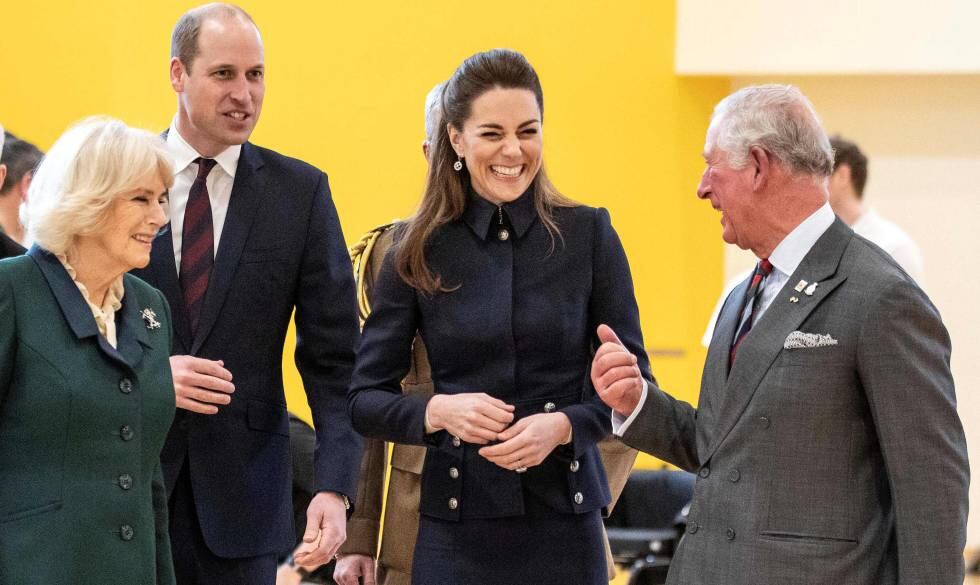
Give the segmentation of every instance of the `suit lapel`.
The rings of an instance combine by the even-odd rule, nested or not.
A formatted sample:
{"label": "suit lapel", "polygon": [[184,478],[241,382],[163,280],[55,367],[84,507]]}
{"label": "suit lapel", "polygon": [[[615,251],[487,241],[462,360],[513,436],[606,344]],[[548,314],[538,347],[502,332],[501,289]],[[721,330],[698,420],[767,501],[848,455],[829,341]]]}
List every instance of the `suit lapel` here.
{"label": "suit lapel", "polygon": [[729,374],[730,349],[740,321],[745,297],[752,277],[751,273],[748,278],[736,287],[732,292],[719,315],[716,326],[716,330],[709,347],[710,373],[710,380],[716,384],[715,388],[724,388]]}
{"label": "suit lapel", "polygon": [[[740,345],[737,358],[723,387],[715,434],[703,460],[710,458],[737,422],[774,361],[783,349],[783,343],[787,335],[798,327],[829,294],[846,279],[846,275],[836,273],[841,257],[854,233],[838,219],[818,240],[796,270]],[[800,279],[819,283],[812,296],[797,292],[793,287]],[[716,335],[711,347],[721,344],[722,340]],[[790,298],[795,296],[799,299],[797,303],[790,302]],[[731,336],[725,339],[730,345]]]}
{"label": "suit lapel", "polygon": [[[174,330],[178,344],[185,350],[191,346],[190,326],[175,262],[172,233],[168,224],[167,228],[161,232],[154,241],[151,253],[151,263],[145,270],[152,275],[147,279],[162,291],[171,307]],[[142,271],[134,271],[134,275],[142,277]]]}
{"label": "suit lapel", "polygon": [[710,421],[717,418],[723,397],[728,375],[729,351],[739,320],[740,310],[752,275],[735,287],[729,295],[719,314],[706,357],[702,380],[698,409],[700,423],[707,423],[707,440],[698,440],[699,456],[704,454],[700,452],[709,446],[717,429]]}
{"label": "suit lapel", "polygon": [[190,354],[196,354],[214,326],[227,295],[251,226],[265,192],[263,175],[261,171],[263,161],[256,148],[249,143],[245,143],[242,148],[229,204],[228,212],[224,223],[216,257],[202,309],[197,331],[191,346]]}

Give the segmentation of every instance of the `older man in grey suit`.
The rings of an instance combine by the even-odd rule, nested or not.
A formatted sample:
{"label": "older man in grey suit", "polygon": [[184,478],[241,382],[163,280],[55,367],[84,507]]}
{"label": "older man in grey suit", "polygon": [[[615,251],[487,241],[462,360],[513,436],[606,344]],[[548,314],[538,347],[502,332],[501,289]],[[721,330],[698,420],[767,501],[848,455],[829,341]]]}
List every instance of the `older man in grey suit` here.
{"label": "older man in grey suit", "polygon": [[892,258],[836,219],[828,204],[827,179],[832,172],[833,154],[811,103],[793,86],[760,86],[743,89],[725,98],[716,108],[707,135],[704,157],[707,163],[697,194],[721,213],[724,241],[752,251],[761,259],[754,275],[734,290],[725,303],[708,352],[697,410],[642,380],[633,357],[603,325],[591,376],[600,395],[613,409],[613,428],[627,443],[699,474],[686,533],[671,567],[668,583],[690,585],[961,585],[969,477],[965,438],[956,410],[948,334],[934,305]]}

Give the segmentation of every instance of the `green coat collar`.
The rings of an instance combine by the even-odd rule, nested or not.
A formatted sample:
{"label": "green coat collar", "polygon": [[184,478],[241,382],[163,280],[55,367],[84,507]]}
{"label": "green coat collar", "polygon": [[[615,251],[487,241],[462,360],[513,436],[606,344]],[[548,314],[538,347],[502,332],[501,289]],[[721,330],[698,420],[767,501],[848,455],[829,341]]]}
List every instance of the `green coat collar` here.
{"label": "green coat collar", "polygon": [[78,339],[95,337],[102,352],[109,358],[131,371],[137,367],[143,356],[143,347],[152,347],[147,328],[140,313],[140,296],[134,286],[130,274],[124,277],[125,294],[122,300],[122,306],[116,314],[117,340],[117,348],[113,348],[103,336],[99,334],[98,327],[92,314],[80,291],[55,255],[35,245],[27,253],[33,258],[47,282],[66,320]]}

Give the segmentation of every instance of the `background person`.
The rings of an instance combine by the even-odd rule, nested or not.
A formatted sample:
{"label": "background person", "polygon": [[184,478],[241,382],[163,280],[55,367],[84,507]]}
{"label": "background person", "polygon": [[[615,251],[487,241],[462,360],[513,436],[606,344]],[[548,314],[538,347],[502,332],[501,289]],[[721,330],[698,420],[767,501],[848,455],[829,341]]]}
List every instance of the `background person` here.
{"label": "background person", "polygon": [[127,272],[149,262],[152,241],[167,221],[167,190],[173,182],[170,164],[161,138],[111,119],[88,119],[69,129],[55,144],[33,181],[26,218],[35,245],[27,255],[0,261],[0,470],[0,574],[4,583],[70,583],[80,585],[132,582],[174,585],[168,529],[166,499],[159,457],[175,408],[168,356],[172,339],[170,311],[161,293]]}
{"label": "background person", "polygon": [[[8,236],[0,230],[0,259],[23,254],[26,250],[19,243]],[[7,170],[2,158],[5,144],[5,138],[9,135],[4,132],[2,125],[0,125],[0,189],[4,185]]]}
{"label": "background person", "polygon": [[[558,193],[541,168],[543,97],[537,75],[520,53],[500,49],[474,55],[459,67],[444,89],[442,104],[445,126],[435,134],[426,189],[419,210],[382,266],[365,326],[349,398],[354,427],[368,436],[427,447],[421,487],[420,522],[412,566],[413,583],[607,583],[600,510],[610,502],[609,488],[595,444],[609,432],[607,413],[586,384],[595,324],[607,318],[620,324],[647,371],[635,301],[625,254],[605,211],[575,204]],[[411,363],[411,344],[419,331],[429,353],[435,395],[403,394],[400,383]]]}
{"label": "background person", "polygon": [[[426,449],[417,445],[392,444],[391,449],[391,466],[388,470],[387,444],[382,440],[368,439],[365,444],[358,490],[358,501],[362,503],[349,521],[347,542],[340,548],[333,579],[340,585],[411,585],[411,563],[417,534],[421,475]],[[370,312],[370,299],[384,257],[391,246],[396,228],[402,223],[382,225],[371,232],[352,248],[357,276],[359,309],[363,320]],[[424,343],[417,335],[412,346],[412,365],[402,381],[403,392],[429,395],[433,393],[431,374]],[[428,163],[431,144],[441,117],[442,82],[432,88],[426,97],[424,109],[425,138],[422,144],[422,153]],[[386,471],[388,475],[386,497],[384,491]]]}
{"label": "background person", "polygon": [[878,214],[874,208],[866,205],[863,199],[864,191],[868,178],[868,160],[857,144],[837,135],[830,138],[835,158],[834,171],[829,180],[829,201],[836,215],[856,232],[882,248],[911,276],[921,285],[924,271],[924,262],[920,248],[908,234],[897,225]]}
{"label": "background person", "polygon": [[43,157],[43,153],[33,144],[22,139],[7,134],[3,154],[2,163],[6,170],[6,179],[0,188],[0,229],[23,247],[29,245],[20,216],[21,207],[26,203],[29,189],[34,172]]}

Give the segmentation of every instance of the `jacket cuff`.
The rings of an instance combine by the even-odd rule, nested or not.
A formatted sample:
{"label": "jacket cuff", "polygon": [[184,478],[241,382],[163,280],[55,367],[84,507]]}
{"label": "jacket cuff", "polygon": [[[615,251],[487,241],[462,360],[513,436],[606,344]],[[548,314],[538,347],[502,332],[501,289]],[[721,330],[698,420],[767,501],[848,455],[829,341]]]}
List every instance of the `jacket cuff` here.
{"label": "jacket cuff", "polygon": [[347,539],[337,552],[340,554],[356,554],[369,556],[375,559],[377,552],[378,540],[380,528],[380,522],[361,518],[350,518],[347,524]]}

